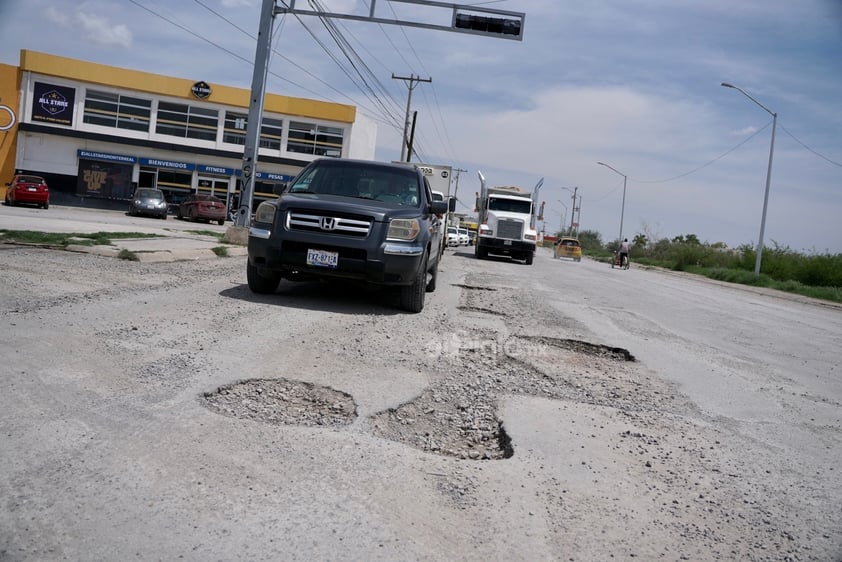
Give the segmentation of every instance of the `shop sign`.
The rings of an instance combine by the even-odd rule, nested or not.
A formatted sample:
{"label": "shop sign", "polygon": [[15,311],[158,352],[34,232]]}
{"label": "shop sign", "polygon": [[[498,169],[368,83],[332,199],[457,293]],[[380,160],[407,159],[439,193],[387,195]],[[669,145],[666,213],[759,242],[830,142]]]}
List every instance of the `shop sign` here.
{"label": "shop sign", "polygon": [[138,160],[135,156],[105,153],[98,152],[79,149],[77,150],[77,154],[80,159],[100,160],[107,161],[119,162],[135,164]]}
{"label": "shop sign", "polygon": [[174,169],[186,171],[191,171],[195,170],[196,166],[195,164],[151,158],[139,158],[140,165],[162,168]]}
{"label": "shop sign", "polygon": [[35,82],[34,85],[31,121],[37,121],[72,126],[75,101],[75,88],[68,87],[39,82]]}
{"label": "shop sign", "polygon": [[197,168],[200,173],[206,173],[219,175],[228,176],[234,175],[234,170],[230,168],[221,167],[217,166],[203,165],[198,165]]}
{"label": "shop sign", "polygon": [[[291,181],[295,176],[285,175],[275,173],[261,172],[257,172],[255,175],[255,179],[266,181],[285,182]],[[241,175],[240,169],[235,172],[237,176]]]}
{"label": "shop sign", "polygon": [[212,92],[210,85],[203,81],[198,81],[192,85],[191,90],[192,94],[198,99],[203,100],[209,98]]}

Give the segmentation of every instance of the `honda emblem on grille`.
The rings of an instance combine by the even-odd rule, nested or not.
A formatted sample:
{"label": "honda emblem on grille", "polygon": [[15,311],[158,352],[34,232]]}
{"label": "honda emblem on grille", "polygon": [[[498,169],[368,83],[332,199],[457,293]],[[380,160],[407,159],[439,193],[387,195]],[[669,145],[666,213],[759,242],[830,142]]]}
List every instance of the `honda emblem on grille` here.
{"label": "honda emblem on grille", "polygon": [[336,219],[333,217],[321,217],[321,229],[331,231],[335,229],[336,225]]}

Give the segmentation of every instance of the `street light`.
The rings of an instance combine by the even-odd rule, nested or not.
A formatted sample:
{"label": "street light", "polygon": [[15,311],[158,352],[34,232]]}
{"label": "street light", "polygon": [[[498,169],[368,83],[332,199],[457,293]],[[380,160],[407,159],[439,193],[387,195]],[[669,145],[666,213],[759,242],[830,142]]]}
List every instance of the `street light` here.
{"label": "street light", "polygon": [[765,190],[760,229],[756,255],[755,272],[754,270],[755,278],[759,276],[761,265],[766,218],[770,186],[776,127],[777,113],[773,112],[766,107],[740,88],[731,84],[722,82],[721,86],[738,90],[756,104],[773,116],[773,125],[768,165],[766,179]]}
{"label": "street light", "polygon": [[564,226],[566,222],[566,216],[568,209],[568,208],[565,203],[563,203],[560,199],[556,201],[564,207],[564,214],[561,221],[560,226],[560,234],[564,236]]}
{"label": "street light", "polygon": [[620,229],[619,241],[622,242],[623,238],[623,226],[624,210],[626,194],[627,176],[623,174],[611,166],[602,162],[597,162],[597,164],[604,166],[610,169],[616,173],[624,177],[624,182],[622,204],[621,208]]}

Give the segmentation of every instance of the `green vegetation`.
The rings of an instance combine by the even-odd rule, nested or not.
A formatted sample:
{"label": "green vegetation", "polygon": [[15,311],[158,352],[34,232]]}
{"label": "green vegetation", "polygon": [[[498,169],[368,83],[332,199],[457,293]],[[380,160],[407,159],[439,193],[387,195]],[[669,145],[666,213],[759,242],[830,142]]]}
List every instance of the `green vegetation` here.
{"label": "green vegetation", "polygon": [[228,251],[228,247],[224,246],[217,246],[212,248],[212,251],[219,257],[228,257],[229,253]]}
{"label": "green vegetation", "polygon": [[192,233],[198,235],[214,237],[221,241],[225,233],[223,232],[218,232],[206,230],[186,230],[185,232]]}
{"label": "green vegetation", "polygon": [[139,261],[139,258],[136,253],[130,251],[126,249],[121,249],[118,254],[117,257],[124,260],[131,261]]}
{"label": "green vegetation", "polygon": [[[756,250],[747,244],[733,250],[720,243],[701,243],[696,235],[689,234],[651,242],[644,234],[637,234],[632,239],[631,258],[633,263],[692,273],[727,282],[769,288],[835,302],[842,302],[842,254],[804,254],[776,244],[772,248],[764,246],[760,276],[754,276]],[[619,244],[617,240],[603,244],[599,234],[590,230],[578,233],[584,253],[590,257],[608,263]]]}
{"label": "green vegetation", "polygon": [[0,229],[0,242],[13,242],[27,244],[66,247],[71,244],[92,246],[97,245],[111,245],[113,240],[118,239],[159,237],[161,235],[132,232],[108,232],[86,233],[51,233],[43,232]]}

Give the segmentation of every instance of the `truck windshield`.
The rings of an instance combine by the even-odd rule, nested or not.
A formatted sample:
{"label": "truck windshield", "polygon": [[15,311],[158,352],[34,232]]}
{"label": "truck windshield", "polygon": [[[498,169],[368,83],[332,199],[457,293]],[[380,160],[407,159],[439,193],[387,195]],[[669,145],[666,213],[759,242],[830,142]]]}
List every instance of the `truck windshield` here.
{"label": "truck windshield", "polygon": [[488,210],[527,214],[531,214],[531,201],[506,199],[500,198],[490,198],[488,208],[490,209]]}

